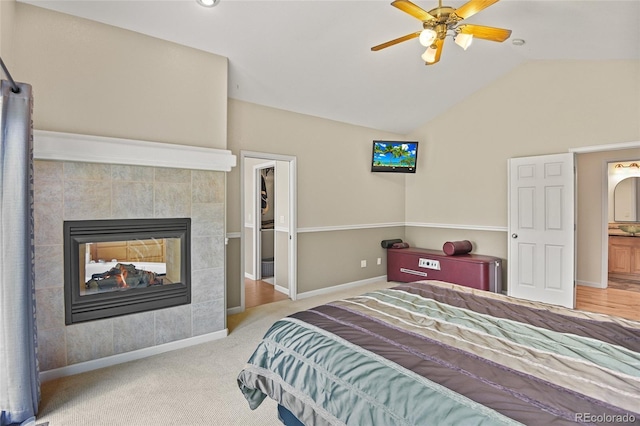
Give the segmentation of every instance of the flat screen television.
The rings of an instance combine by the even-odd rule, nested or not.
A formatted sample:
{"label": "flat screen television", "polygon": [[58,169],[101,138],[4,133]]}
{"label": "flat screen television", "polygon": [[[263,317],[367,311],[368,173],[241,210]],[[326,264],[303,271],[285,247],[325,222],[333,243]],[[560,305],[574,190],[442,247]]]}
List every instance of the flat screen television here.
{"label": "flat screen television", "polygon": [[372,172],[387,172],[410,173],[415,173],[418,148],[418,141],[382,141],[373,141],[373,147],[371,169]]}

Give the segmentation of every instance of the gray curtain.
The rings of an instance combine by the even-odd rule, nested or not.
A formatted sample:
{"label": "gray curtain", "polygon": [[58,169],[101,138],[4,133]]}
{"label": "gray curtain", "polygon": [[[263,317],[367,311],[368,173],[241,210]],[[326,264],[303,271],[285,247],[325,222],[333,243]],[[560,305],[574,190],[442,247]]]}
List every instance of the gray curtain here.
{"label": "gray curtain", "polygon": [[34,259],[33,181],[33,152],[31,116],[32,112],[32,97],[30,84],[18,84],[20,93],[13,93],[10,84],[4,79],[1,83],[0,150],[0,425],[34,423],[40,398],[40,386],[38,375],[35,312]]}

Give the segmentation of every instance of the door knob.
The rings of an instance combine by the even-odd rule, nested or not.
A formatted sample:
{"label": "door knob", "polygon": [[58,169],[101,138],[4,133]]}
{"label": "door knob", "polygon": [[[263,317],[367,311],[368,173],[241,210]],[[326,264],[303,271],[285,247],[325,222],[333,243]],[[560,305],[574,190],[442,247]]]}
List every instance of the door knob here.
{"label": "door knob", "polygon": [[516,238],[518,238],[518,235],[515,233],[514,233],[510,236],[515,239]]}

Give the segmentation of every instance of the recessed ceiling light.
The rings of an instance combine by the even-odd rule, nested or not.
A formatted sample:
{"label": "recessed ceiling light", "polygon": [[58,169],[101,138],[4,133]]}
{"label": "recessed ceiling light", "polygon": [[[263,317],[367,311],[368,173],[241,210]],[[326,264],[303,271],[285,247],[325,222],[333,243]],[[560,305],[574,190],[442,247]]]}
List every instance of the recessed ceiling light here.
{"label": "recessed ceiling light", "polygon": [[206,7],[213,7],[217,5],[220,1],[221,0],[196,0],[199,5]]}
{"label": "recessed ceiling light", "polygon": [[517,46],[521,46],[525,44],[525,40],[521,39],[513,39],[512,42],[513,45]]}

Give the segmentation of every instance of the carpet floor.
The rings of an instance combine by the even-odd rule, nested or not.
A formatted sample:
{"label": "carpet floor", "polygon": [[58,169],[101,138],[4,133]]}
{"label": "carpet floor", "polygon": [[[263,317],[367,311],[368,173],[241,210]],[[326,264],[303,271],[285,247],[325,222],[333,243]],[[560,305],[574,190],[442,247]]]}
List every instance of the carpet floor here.
{"label": "carpet floor", "polygon": [[376,289],[391,287],[393,283],[381,281],[295,301],[286,300],[251,308],[242,313],[228,317],[229,335],[222,339],[105,368],[42,383],[42,398],[36,423],[48,422],[49,426],[72,425],[185,425],[281,425],[277,418],[275,401],[268,399],[252,412],[237,385],[236,377],[268,328],[273,322],[289,314],[337,299],[356,295]]}

